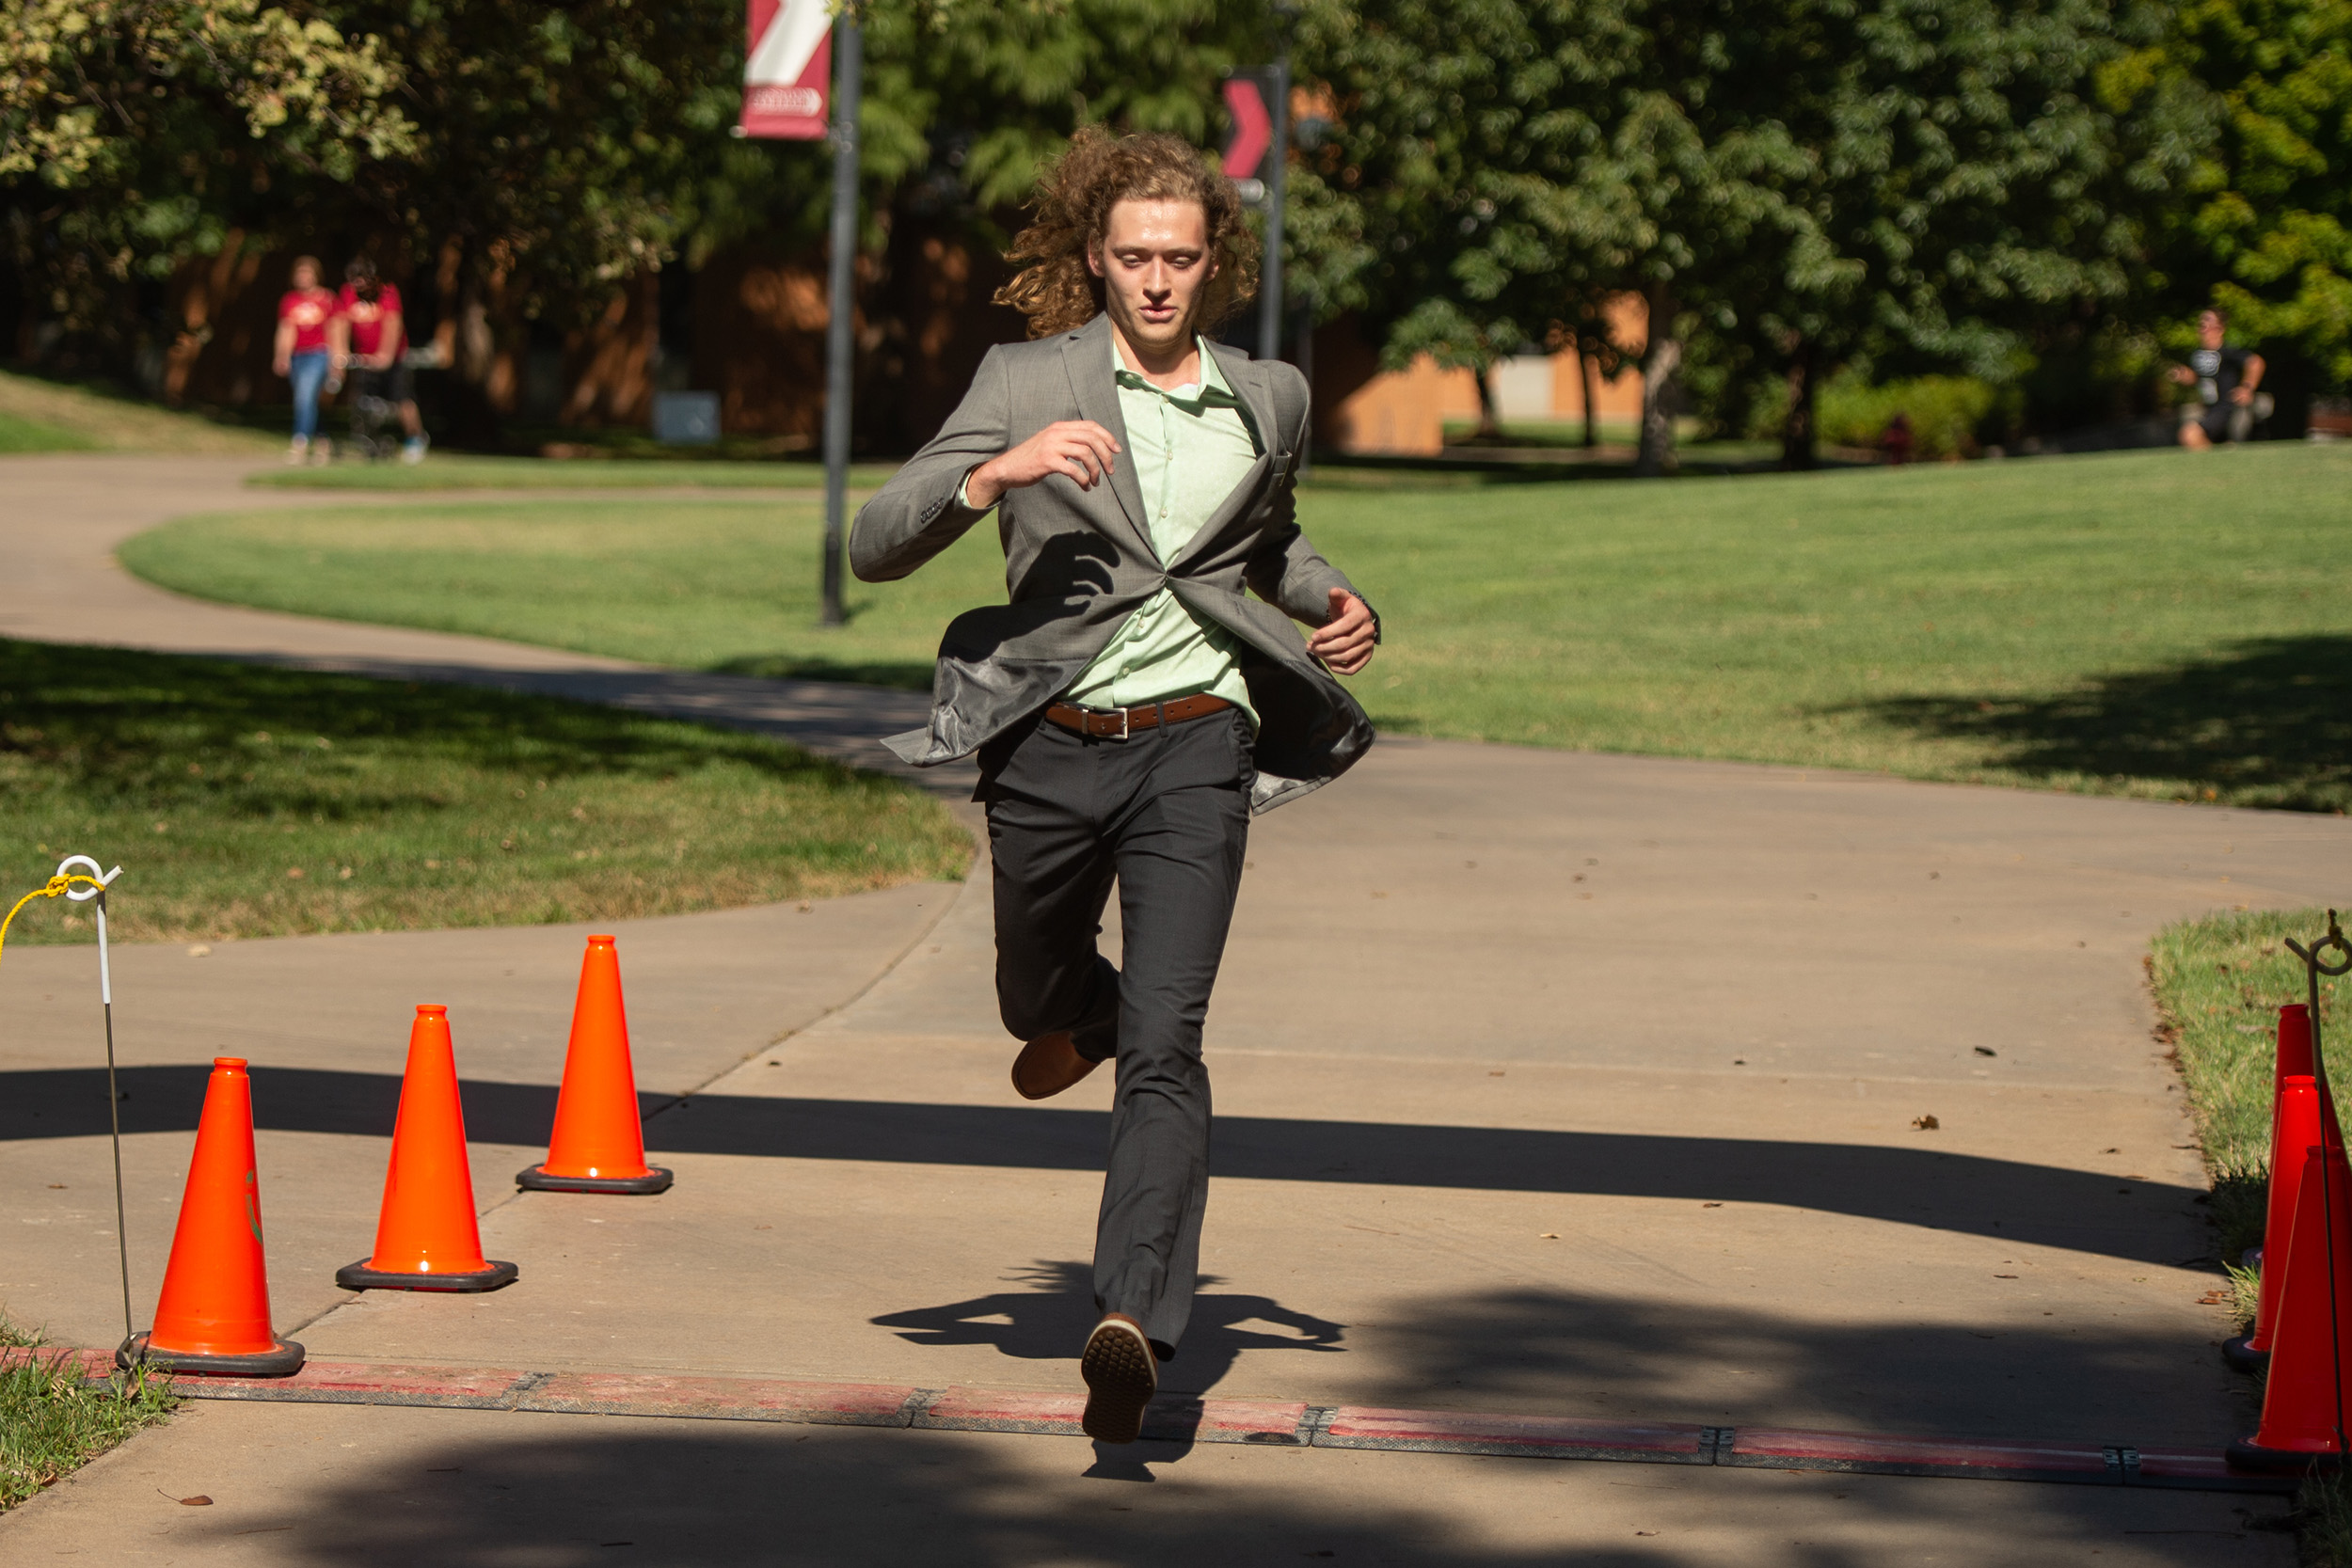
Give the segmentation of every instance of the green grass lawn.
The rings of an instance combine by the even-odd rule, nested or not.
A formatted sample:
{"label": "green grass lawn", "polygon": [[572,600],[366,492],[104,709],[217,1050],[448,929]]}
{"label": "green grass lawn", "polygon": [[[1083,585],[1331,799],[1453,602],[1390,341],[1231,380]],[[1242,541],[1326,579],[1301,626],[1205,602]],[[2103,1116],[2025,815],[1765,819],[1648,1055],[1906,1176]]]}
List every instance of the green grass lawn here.
{"label": "green grass lawn", "polygon": [[[2290,936],[2309,946],[2327,932],[2327,911],[2226,912],[2177,924],[2157,935],[2150,958],[2150,976],[2167,1035],[2175,1049],[2213,1184],[2211,1211],[2232,1284],[2241,1333],[2252,1326],[2261,1272],[2234,1266],[2246,1248],[2262,1243],[2269,1165],[2277,1009],[2308,997],[2303,965],[2282,943]],[[2297,1499],[2302,1561],[2335,1568],[2352,1565],[2352,1479],[2340,1475],[2307,1482]],[[2352,976],[2320,982],[2320,1019],[2324,1052],[2340,1118],[2352,1109],[2344,1092],[2352,1074]]]}
{"label": "green grass lawn", "polygon": [[[963,873],[970,839],[938,801],[896,781],[862,774],[765,739],[563,701],[152,655],[0,641],[0,881],[9,901],[41,884],[69,852],[124,867],[109,897],[111,932],[126,940],[199,940],[316,932],[615,919],[845,893]],[[86,907],[38,899],[17,920],[8,943],[89,940]]]}
{"label": "green grass lawn", "polygon": [[[2171,451],[1661,483],[1309,484],[1299,509],[1311,534],[1383,610],[1389,641],[1356,689],[1384,729],[1507,742],[1893,771],[1911,776],[2322,810],[2352,807],[2352,448],[2276,444],[2206,454]],[[334,616],[483,633],[687,667],[836,676],[920,688],[941,628],[954,612],[1004,594],[994,530],[985,524],[906,583],[851,587],[847,628],[816,626],[818,512],[813,504],[613,500],[256,513],[184,519],[131,541],[121,555],[139,576],[201,596]]]}
{"label": "green grass lawn", "polygon": [[168,1375],[137,1375],[104,1387],[84,1387],[79,1363],[59,1353],[37,1350],[39,1339],[0,1317],[0,1512],[17,1505],[139,1430],[164,1418],[175,1403]]}
{"label": "green grass lawn", "polygon": [[[2326,911],[2224,912],[2169,927],[2153,945],[2150,974],[2158,1006],[2175,1048],[2216,1188],[2216,1214],[2225,1257],[2232,1260],[2262,1240],[2263,1200],[2270,1161],[2271,1102],[2278,1007],[2306,1000],[2304,967],[2282,944],[2291,936],[2308,946],[2327,931]],[[2352,1113],[2344,1089],[2352,1088],[2352,981],[2323,979],[2320,991],[2323,1041],[2341,1112]]]}
{"label": "green grass lawn", "polygon": [[260,455],[283,445],[283,437],[215,423],[196,414],[175,411],[106,392],[0,371],[0,453],[72,451],[103,451]]}
{"label": "green grass lawn", "polygon": [[[733,461],[606,459],[550,460],[546,458],[490,456],[434,451],[422,464],[341,462],[318,467],[282,467],[249,475],[248,484],[270,487],[409,491],[486,489],[692,487],[725,489],[755,488],[822,489],[825,475],[822,465],[801,460]],[[869,489],[884,481],[894,466],[861,464],[850,467],[851,485]]]}
{"label": "green grass lawn", "polygon": [[0,411],[0,454],[97,450],[99,443],[71,430]]}

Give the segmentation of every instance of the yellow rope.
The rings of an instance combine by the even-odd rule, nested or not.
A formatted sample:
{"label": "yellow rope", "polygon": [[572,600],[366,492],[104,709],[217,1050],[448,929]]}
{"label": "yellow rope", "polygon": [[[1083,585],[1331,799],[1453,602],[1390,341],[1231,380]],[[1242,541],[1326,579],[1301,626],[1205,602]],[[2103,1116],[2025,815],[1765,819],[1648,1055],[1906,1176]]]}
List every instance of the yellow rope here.
{"label": "yellow rope", "polygon": [[27,894],[18,900],[5,918],[0,918],[0,954],[4,954],[8,929],[18,912],[34,898],[46,897],[54,898],[63,895],[74,884],[85,884],[103,891],[103,884],[93,878],[83,874],[52,877],[45,885]]}

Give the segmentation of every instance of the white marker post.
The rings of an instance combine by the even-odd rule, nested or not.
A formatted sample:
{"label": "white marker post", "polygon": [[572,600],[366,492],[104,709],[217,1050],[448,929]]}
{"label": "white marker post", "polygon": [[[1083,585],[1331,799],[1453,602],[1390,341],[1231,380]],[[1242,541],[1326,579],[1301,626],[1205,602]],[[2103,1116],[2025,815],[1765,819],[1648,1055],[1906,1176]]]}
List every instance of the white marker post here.
{"label": "white marker post", "polygon": [[111,1012],[111,988],[106,919],[106,887],[122,873],[119,866],[103,873],[97,861],[86,855],[69,856],[59,863],[56,875],[61,878],[77,874],[76,867],[87,867],[82,874],[99,885],[69,888],[64,896],[75,902],[96,901],[95,916],[105,1041],[119,1246],[126,1338],[135,1334],[128,1266],[126,1210],[120,1146],[119,1100]]}

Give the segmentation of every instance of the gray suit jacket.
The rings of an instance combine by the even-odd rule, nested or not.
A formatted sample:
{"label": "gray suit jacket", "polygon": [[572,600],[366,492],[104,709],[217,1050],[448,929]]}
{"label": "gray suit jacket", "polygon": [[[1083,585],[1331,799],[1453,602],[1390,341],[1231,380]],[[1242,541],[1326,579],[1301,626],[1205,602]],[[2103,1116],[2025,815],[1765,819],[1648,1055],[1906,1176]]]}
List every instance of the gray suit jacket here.
{"label": "gray suit jacket", "polygon": [[[971,610],[949,624],[938,653],[930,726],[887,741],[905,761],[926,767],[962,757],[1057,698],[1139,606],[1165,586],[1198,617],[1230,630],[1243,646],[1242,671],[1260,718],[1252,809],[1263,813],[1339,775],[1369,749],[1375,733],[1361,707],[1307,653],[1294,618],[1320,626],[1328,616],[1328,590],[1353,588],[1307,541],[1295,520],[1294,467],[1308,437],[1308,387],[1295,368],[1212,344],[1224,376],[1247,404],[1268,451],[1173,561],[1157,559],[1132,457],[1122,449],[1109,483],[1087,491],[1060,474],[1005,495],[998,509],[1010,603]],[[1093,420],[1127,444],[1114,376],[1109,319],[1101,315],[1076,332],[989,351],[965,399],[942,430],[858,512],[849,547],[855,575],[868,582],[900,579],[949,546],[983,515],[957,500],[966,472],[1057,420]]]}

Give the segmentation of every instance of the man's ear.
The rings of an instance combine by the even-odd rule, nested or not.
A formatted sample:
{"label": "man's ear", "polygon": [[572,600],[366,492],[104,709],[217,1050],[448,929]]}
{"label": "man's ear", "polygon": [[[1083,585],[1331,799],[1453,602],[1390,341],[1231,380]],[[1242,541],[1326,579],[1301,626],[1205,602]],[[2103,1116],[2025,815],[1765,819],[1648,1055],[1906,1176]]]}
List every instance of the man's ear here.
{"label": "man's ear", "polygon": [[1104,277],[1104,271],[1101,240],[1097,238],[1089,241],[1086,249],[1087,263],[1091,274],[1098,277]]}

